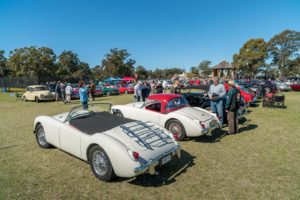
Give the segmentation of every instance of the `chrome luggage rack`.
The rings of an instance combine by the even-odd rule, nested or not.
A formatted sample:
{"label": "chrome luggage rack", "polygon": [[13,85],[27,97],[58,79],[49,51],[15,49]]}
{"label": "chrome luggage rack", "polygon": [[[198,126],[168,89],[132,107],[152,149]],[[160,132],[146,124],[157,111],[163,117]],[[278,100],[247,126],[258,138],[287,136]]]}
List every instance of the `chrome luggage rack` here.
{"label": "chrome luggage rack", "polygon": [[[150,125],[146,124],[151,122],[146,122],[136,121],[134,125],[130,126],[121,125],[120,127],[122,128],[124,133],[126,133],[129,137],[134,138],[136,138],[138,144],[147,148],[153,150],[152,146],[163,146],[163,145],[171,143],[172,139],[169,135],[165,134],[166,136],[167,137],[163,137],[161,133],[165,132],[161,129],[157,128],[151,129],[154,125]],[[146,142],[147,138],[148,139],[153,137],[156,136],[159,138],[150,142]],[[155,142],[159,142],[161,141],[163,142],[159,145],[154,145]],[[140,131],[137,135],[136,131],[137,132]]]}

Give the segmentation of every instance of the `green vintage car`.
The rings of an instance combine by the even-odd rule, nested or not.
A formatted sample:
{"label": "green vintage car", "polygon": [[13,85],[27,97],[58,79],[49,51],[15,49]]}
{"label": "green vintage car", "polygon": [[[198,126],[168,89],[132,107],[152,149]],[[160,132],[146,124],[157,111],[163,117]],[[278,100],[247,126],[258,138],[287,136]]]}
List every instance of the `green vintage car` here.
{"label": "green vintage car", "polygon": [[106,96],[114,95],[118,95],[120,94],[119,91],[118,87],[114,86],[101,86],[102,90],[102,95],[108,95]]}

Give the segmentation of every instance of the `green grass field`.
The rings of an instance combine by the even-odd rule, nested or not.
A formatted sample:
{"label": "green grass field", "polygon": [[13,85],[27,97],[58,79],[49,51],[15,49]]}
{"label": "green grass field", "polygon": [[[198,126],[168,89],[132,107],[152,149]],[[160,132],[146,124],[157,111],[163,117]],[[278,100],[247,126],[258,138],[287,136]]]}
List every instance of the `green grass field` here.
{"label": "green grass field", "polygon": [[[41,115],[52,115],[67,111],[79,101],[75,101],[70,105],[56,104],[52,102],[38,103],[30,102],[23,102],[12,97],[7,94],[0,94],[0,199],[156,199],[275,199],[300,199],[300,93],[292,92],[286,94],[286,101],[287,109],[274,109],[258,107],[250,108],[250,112],[247,116],[248,122],[240,126],[240,134],[225,137],[222,131],[216,131],[209,135],[180,142],[183,148],[181,160],[173,161],[160,168],[160,176],[143,175],[136,178],[128,179],[117,178],[114,182],[104,183],[95,178],[88,164],[56,148],[46,150],[38,147],[33,134],[33,122],[35,117]],[[113,104],[124,104],[132,101],[132,95],[122,95],[96,98],[98,102],[109,102]]]}

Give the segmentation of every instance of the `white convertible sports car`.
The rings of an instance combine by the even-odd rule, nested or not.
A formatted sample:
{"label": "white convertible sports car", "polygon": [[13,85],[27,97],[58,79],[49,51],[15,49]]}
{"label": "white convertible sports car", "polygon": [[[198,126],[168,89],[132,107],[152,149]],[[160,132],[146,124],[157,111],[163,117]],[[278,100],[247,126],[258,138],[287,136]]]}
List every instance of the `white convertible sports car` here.
{"label": "white convertible sports car", "polygon": [[148,121],[153,122],[169,130],[174,136],[177,140],[182,140],[186,137],[195,137],[200,136],[206,134],[210,131],[220,126],[220,122],[216,115],[204,109],[196,107],[191,107],[188,103],[185,98],[180,95],[174,94],[156,94],[154,95],[150,95],[145,103],[143,102],[138,102],[125,105],[117,105],[112,107],[113,114],[118,116],[132,119],[137,120]]}
{"label": "white convertible sports car", "polygon": [[[111,104],[96,103],[89,105],[89,110],[83,110],[81,106],[75,107],[69,112],[60,114],[53,116],[39,116],[35,119],[34,126],[34,131],[37,143],[43,148],[48,148],[52,145],[61,149],[77,157],[90,163],[91,168],[96,177],[104,181],[110,181],[115,175],[121,177],[133,177],[143,173],[149,172],[151,174],[155,174],[155,167],[167,163],[175,157],[180,157],[180,147],[170,132],[152,123],[146,123],[139,121],[114,116],[108,112],[111,108]],[[107,106],[106,112],[102,107]]]}

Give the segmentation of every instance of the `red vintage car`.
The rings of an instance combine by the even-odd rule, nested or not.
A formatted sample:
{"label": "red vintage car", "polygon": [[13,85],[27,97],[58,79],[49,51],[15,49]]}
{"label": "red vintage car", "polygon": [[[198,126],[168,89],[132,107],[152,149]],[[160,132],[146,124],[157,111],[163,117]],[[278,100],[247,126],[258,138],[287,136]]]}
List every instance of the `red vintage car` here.
{"label": "red vintage car", "polygon": [[300,91],[300,82],[292,84],[289,86],[291,87],[293,91]]}
{"label": "red vintage car", "polygon": [[122,93],[129,94],[130,93],[134,93],[134,86],[132,84],[130,85],[121,84],[119,87],[119,92]]}
{"label": "red vintage car", "polygon": [[[244,88],[237,86],[239,87],[235,87],[240,91],[242,97],[248,105],[248,103],[252,103],[254,99],[254,95],[252,94],[248,91],[247,92]],[[226,91],[227,93],[229,89],[229,85],[226,83],[224,83],[224,84]]]}

